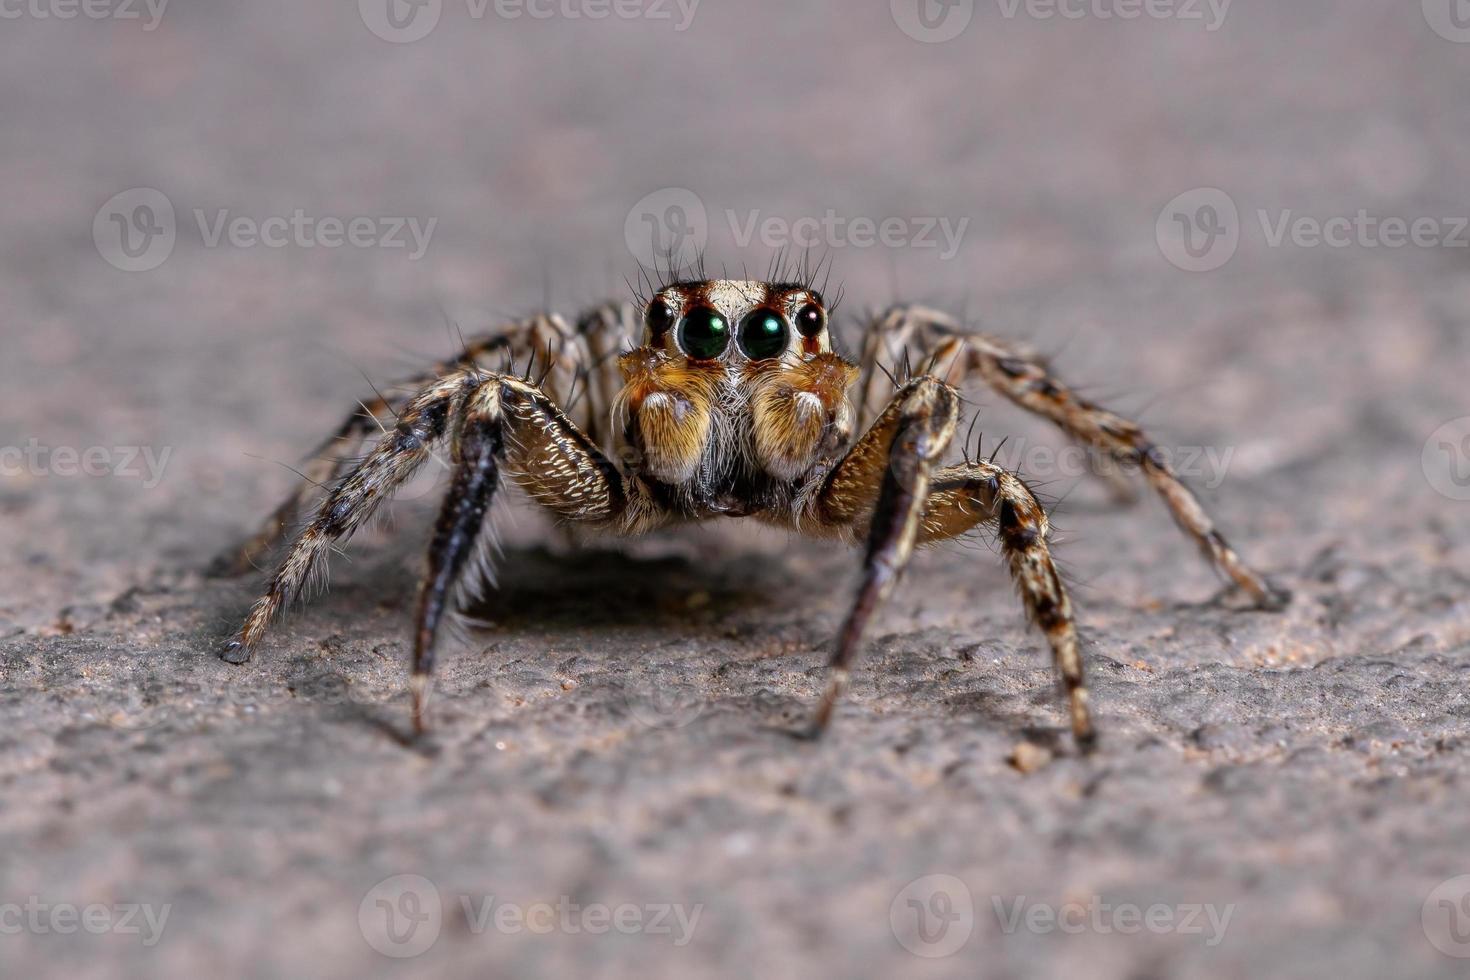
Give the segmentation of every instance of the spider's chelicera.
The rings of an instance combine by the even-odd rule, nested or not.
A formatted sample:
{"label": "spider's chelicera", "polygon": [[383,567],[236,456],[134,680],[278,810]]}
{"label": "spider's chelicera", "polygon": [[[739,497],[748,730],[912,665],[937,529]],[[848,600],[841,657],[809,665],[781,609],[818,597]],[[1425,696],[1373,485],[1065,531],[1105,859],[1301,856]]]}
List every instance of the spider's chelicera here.
{"label": "spider's chelicera", "polygon": [[[443,443],[453,461],[452,481],[435,526],[416,612],[413,663],[413,724],[421,732],[437,629],[478,542],[502,473],[558,518],[615,534],[635,534],[670,524],[739,516],[865,547],[862,580],[831,657],[831,675],[810,731],[824,730],[847,680],[869,619],[894,586],[915,546],[951,539],[983,525],[993,530],[1031,618],[1047,637],[1068,697],[1073,736],[1084,749],[1095,739],[1072,608],[1048,547],[1048,515],[1019,476],[981,458],[945,465],[961,412],[960,384],[975,376],[1016,404],[1051,420],[1080,445],[1136,467],[1211,562],[1262,607],[1279,608],[1288,596],[1246,565],[1226,542],[1196,499],[1136,424],[1091,404],[1052,375],[1041,359],[1007,342],[967,329],[952,316],[919,307],[896,307],[869,323],[857,364],[833,350],[824,298],[807,282],[708,280],[665,284],[642,306],[618,302],[592,310],[574,324],[545,314],[471,340],[460,356],[414,379],[401,396],[379,397],[345,420],[314,456],[304,481],[235,559],[239,568],[284,537],[318,484],[327,494],[292,541],[266,591],[220,656],[233,663],[246,662],[275,615],[295,597],[335,543],[354,533]],[[383,433],[364,457],[353,455],[380,427]],[[896,381],[882,362],[913,368]]]}

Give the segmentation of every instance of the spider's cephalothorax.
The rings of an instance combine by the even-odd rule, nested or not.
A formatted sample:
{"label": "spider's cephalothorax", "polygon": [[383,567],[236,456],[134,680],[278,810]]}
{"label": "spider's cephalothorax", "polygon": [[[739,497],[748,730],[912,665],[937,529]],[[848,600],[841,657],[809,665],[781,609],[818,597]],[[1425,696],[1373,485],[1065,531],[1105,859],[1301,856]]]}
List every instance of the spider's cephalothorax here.
{"label": "spider's cephalothorax", "polygon": [[854,418],[847,396],[858,370],[832,351],[823,297],[805,286],[719,280],[675,285],[661,290],[645,308],[642,344],[618,359],[624,383],[612,413],[638,472],[661,508],[692,519],[723,515],[789,515],[793,497],[803,488],[819,459],[835,457],[850,439]]}
{"label": "spider's cephalothorax", "polygon": [[[1243,563],[1138,425],[1087,402],[1055,377],[1038,357],[933,310],[899,306],[870,321],[857,365],[833,351],[826,303],[809,283],[712,280],[666,284],[639,309],[625,302],[598,307],[572,324],[554,315],[538,316],[471,340],[459,356],[412,380],[401,395],[377,398],[342,423],[316,453],[303,482],[229,565],[240,569],[286,534],[317,484],[327,490],[238,633],[220,652],[230,663],[246,662],[274,616],[296,596],[335,542],[350,536],[442,443],[449,446],[454,476],[437,521],[417,608],[413,666],[414,724],[420,730],[437,629],[478,541],[502,472],[562,520],[626,535],[681,521],[747,516],[795,530],[865,545],[864,575],[831,659],[832,675],[811,730],[824,729],[848,678],[865,626],[906,565],[915,545],[951,539],[983,525],[992,527],[1030,616],[1046,636],[1068,695],[1071,726],[1080,746],[1089,747],[1094,736],[1070,599],[1050,555],[1048,515],[1018,476],[985,459],[943,465],[961,414],[958,386],[976,376],[1016,404],[1049,418],[1076,442],[1136,467],[1215,566],[1263,607],[1280,607],[1288,597]],[[351,455],[380,427],[382,435],[360,460]],[[887,365],[910,367],[898,381]]]}

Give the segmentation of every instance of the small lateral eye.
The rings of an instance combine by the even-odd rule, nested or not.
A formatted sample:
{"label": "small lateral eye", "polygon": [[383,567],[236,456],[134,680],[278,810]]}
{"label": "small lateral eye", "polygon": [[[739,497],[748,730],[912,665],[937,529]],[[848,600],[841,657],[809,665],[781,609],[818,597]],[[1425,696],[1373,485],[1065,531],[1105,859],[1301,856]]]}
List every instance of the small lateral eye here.
{"label": "small lateral eye", "polygon": [[680,322],[678,340],[681,349],[692,358],[699,360],[712,360],[718,358],[728,347],[730,337],[728,322],[724,316],[712,308],[701,306],[688,311]]}
{"label": "small lateral eye", "polygon": [[759,360],[777,357],[786,350],[788,342],[788,330],[785,320],[775,311],[767,309],[758,309],[746,315],[742,320],[737,338],[740,347],[747,357],[753,360]]}
{"label": "small lateral eye", "polygon": [[660,298],[655,298],[648,306],[645,312],[645,323],[653,338],[657,339],[662,337],[673,327],[675,320],[674,312],[667,302]]}
{"label": "small lateral eye", "polygon": [[808,303],[799,310],[796,316],[796,327],[803,337],[812,338],[820,334],[826,326],[826,316],[821,307],[813,303]]}

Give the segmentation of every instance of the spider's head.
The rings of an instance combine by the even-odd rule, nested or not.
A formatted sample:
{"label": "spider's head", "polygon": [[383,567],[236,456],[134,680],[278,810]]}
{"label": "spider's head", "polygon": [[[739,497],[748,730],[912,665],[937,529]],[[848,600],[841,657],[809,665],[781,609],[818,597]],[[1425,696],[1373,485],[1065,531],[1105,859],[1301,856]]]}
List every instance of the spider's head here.
{"label": "spider's head", "polygon": [[853,423],[845,395],[858,370],[833,352],[828,326],[828,311],[820,294],[808,285],[738,280],[710,280],[670,284],[659,290],[645,306],[643,344],[620,359],[625,386],[618,402],[629,441],[641,450],[648,473],[665,483],[711,482],[710,474],[757,470],[781,480],[794,480],[810,468],[824,448],[845,439]]}
{"label": "spider's head", "polygon": [[711,280],[671,284],[659,290],[644,308],[644,345],[683,357],[695,364],[757,362],[777,359],[795,363],[801,356],[831,351],[827,311],[821,294],[805,285],[736,280]]}

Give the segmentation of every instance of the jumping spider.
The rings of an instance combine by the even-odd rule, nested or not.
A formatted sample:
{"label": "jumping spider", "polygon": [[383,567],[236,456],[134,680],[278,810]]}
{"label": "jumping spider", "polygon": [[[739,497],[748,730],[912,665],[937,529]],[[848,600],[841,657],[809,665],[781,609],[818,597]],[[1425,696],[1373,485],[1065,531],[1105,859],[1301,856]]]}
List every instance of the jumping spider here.
{"label": "jumping spider", "polygon": [[[984,459],[942,466],[961,412],[960,384],[975,375],[1018,406],[1050,419],[1078,444],[1136,466],[1212,563],[1264,608],[1280,608],[1289,596],[1243,563],[1138,425],[1091,404],[1054,377],[1040,358],[930,309],[896,306],[869,324],[856,365],[834,351],[824,299],[809,282],[702,280],[664,284],[641,307],[617,302],[590,311],[573,325],[555,315],[538,316],[468,341],[459,357],[411,380],[409,394],[377,398],[346,419],[316,452],[303,481],[238,555],[236,564],[274,545],[295,522],[316,484],[328,488],[312,519],[296,534],[268,589],[220,655],[232,664],[246,662],[275,615],[293,599],[336,542],[349,536],[428,459],[437,443],[449,444],[453,479],[439,515],[417,604],[412,677],[414,727],[421,733],[437,628],[478,540],[503,469],[532,499],[562,520],[621,535],[716,517],[749,517],[803,533],[866,546],[862,580],[831,657],[829,682],[810,729],[823,731],[849,678],[866,624],[902,573],[914,548],[992,524],[1029,616],[1046,635],[1068,697],[1073,737],[1085,751],[1095,740],[1072,607],[1048,548],[1049,517],[1020,477]],[[881,359],[915,369],[894,381]],[[358,460],[352,455],[380,428],[376,445]],[[628,349],[641,315],[641,344]]]}

